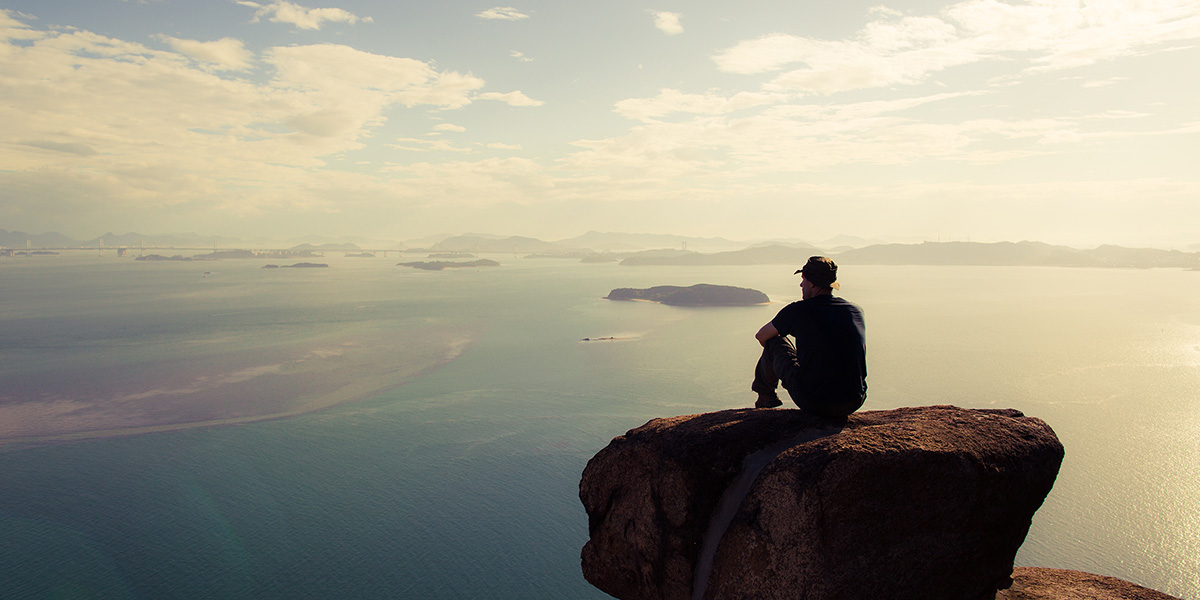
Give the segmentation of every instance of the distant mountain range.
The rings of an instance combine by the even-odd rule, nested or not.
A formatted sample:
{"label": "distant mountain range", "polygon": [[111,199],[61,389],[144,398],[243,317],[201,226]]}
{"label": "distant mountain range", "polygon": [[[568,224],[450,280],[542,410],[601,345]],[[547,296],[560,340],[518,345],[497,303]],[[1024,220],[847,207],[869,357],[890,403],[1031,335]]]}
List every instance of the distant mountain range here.
{"label": "distant mountain range", "polygon": [[1107,245],[1088,250],[1084,250],[1035,242],[1016,242],[982,243],[968,242],[926,242],[919,244],[884,244],[850,250],[834,255],[836,261],[848,264],[892,264],[951,265],[1024,265],[1087,267],[1133,267],[1138,268],[1165,267],[1200,268],[1200,253],[1149,249],[1138,249]]}
{"label": "distant mountain range", "polygon": [[633,234],[589,231],[583,235],[558,241],[556,244],[589,249],[601,252],[623,252],[667,248],[682,249],[687,245],[694,251],[719,251],[743,249],[749,244],[716,237],[703,238],[660,234]]}
{"label": "distant mountain range", "polygon": [[33,248],[64,248],[82,245],[81,243],[66,236],[53,232],[42,234],[29,234],[21,232],[10,232],[0,228],[0,246],[11,248],[24,248],[28,245]]}
{"label": "distant mountain range", "polygon": [[501,253],[539,253],[552,252],[557,250],[568,251],[577,249],[528,237],[514,236],[503,238],[486,237],[476,234],[450,237],[431,246],[428,250],[439,252]]}
{"label": "distant mountain range", "polygon": [[474,233],[448,237],[420,249],[445,252],[524,253],[543,254],[588,251],[606,253],[627,253],[655,249],[682,249],[690,245],[695,250],[717,251],[743,249],[749,243],[732,241],[722,238],[704,238],[670,235],[652,234],[602,233],[592,231],[580,236],[551,242],[528,237],[516,236],[505,237]]}
{"label": "distant mountain range", "polygon": [[[1157,267],[1200,268],[1200,252],[1186,252],[1151,249],[1138,249],[1107,245],[1088,250],[1025,241],[1017,243],[926,242],[919,244],[880,244],[828,254],[840,264],[915,265],[967,265],[1152,268]],[[635,254],[623,260],[622,265],[671,265],[680,266],[782,264],[801,266],[810,255],[820,251],[815,248],[799,248],[774,245],[748,248],[743,250],[710,254],[691,253],[674,256],[643,256]]]}
{"label": "distant mountain range", "polygon": [[[662,265],[684,266],[782,264],[801,266],[810,255],[825,254],[844,264],[917,265],[1023,265],[1087,267],[1171,267],[1200,269],[1200,253],[1106,245],[1091,249],[1080,249],[1037,242],[925,242],[917,244],[883,243],[854,247],[865,240],[842,235],[823,242],[839,246],[818,246],[797,240],[766,242],[736,242],[721,238],[701,238],[669,235],[590,232],[584,235],[553,242],[527,237],[471,233],[454,236],[432,236],[419,241],[432,242],[425,247],[406,246],[406,252],[493,253],[580,258],[586,262],[618,261],[627,266]],[[57,233],[31,234],[0,229],[0,247],[16,249],[33,248],[65,249],[83,247],[139,247],[211,248],[215,244],[223,251],[246,247],[263,248],[234,239],[186,234],[154,236],[131,233],[120,235],[107,233],[92,240],[79,241]],[[359,251],[370,244],[341,243],[291,245],[288,251]],[[700,247],[710,252],[697,252]]]}
{"label": "distant mountain range", "polygon": [[319,245],[315,245],[307,243],[303,243],[288,248],[288,250],[299,251],[356,251],[361,249],[358,245],[351,243],[327,243]]}
{"label": "distant mountain range", "polygon": [[11,248],[44,248],[65,249],[83,247],[211,248],[218,249],[227,248],[341,250],[402,248],[409,251],[536,254],[607,253],[622,258],[632,253],[650,250],[668,250],[698,252],[724,252],[740,250],[752,246],[778,245],[809,248],[844,249],[869,245],[870,241],[857,237],[841,235],[819,244],[793,239],[756,241],[739,241],[716,237],[698,237],[662,234],[605,232],[590,231],[582,235],[556,241],[548,241],[522,236],[504,236],[486,233],[438,234],[402,242],[371,240],[358,236],[336,239],[323,236],[296,237],[282,242],[250,241],[220,236],[208,236],[192,233],[158,234],[127,233],[118,235],[110,232],[88,240],[79,240],[57,233],[34,234],[0,229],[0,247]]}
{"label": "distant mountain range", "polygon": [[621,265],[637,266],[652,265],[666,265],[689,266],[712,265],[802,264],[811,256],[821,251],[812,246],[796,247],[777,245],[767,246],[756,246],[734,251],[705,254],[691,252],[670,256],[666,256],[649,253],[639,253],[630,256],[621,261]]}

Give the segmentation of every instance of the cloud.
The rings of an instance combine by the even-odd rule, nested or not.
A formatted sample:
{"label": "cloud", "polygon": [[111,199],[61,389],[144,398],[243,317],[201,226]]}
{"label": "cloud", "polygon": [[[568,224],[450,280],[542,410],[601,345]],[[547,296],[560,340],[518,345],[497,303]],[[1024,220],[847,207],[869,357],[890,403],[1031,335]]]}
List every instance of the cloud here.
{"label": "cloud", "polygon": [[534,107],[543,105],[544,102],[530,98],[520,91],[514,91],[507,93],[501,93],[491,92],[479,94],[478,98],[485,100],[497,100],[508,104],[512,106],[525,107]]}
{"label": "cloud", "polygon": [[1092,80],[1084,82],[1081,85],[1086,88],[1093,88],[1104,87],[1117,84],[1128,79],[1128,77],[1113,77],[1100,80]]}
{"label": "cloud", "polygon": [[986,61],[1002,61],[1029,56],[1027,71],[1034,72],[1079,67],[1122,56],[1169,49],[1168,44],[1200,37],[1200,4],[1187,0],[1164,0],[1154,3],[1123,1],[1034,0],[1008,3],[997,0],[968,0],[945,7],[937,16],[906,16],[888,9],[873,10],[874,19],[850,39],[828,40],[778,33],[739,43],[712,56],[718,68],[726,73],[753,74],[777,71],[798,63],[803,67],[781,73],[769,84],[771,89],[829,94],[851,90],[915,84],[926,80],[930,75],[957,66]]}
{"label": "cloud", "polygon": [[260,3],[247,0],[235,0],[237,4],[257,9],[251,22],[259,22],[263,17],[267,17],[270,22],[290,24],[300,29],[311,30],[319,30],[325,22],[339,22],[353,24],[360,22],[370,23],[374,20],[370,17],[359,17],[343,9],[337,8],[309,8],[284,0],[278,0],[268,3]]}
{"label": "cloud", "polygon": [[348,107],[365,106],[374,115],[382,104],[398,103],[408,107],[430,105],[451,109],[463,107],[471,102],[471,93],[485,85],[483,80],[473,76],[450,71],[439,72],[425,62],[364,52],[348,46],[333,44],[278,47],[268,50],[263,60],[277,69],[273,87],[295,90],[323,105]]}
{"label": "cloud", "polygon": [[522,149],[522,146],[518,144],[508,144],[496,142],[485,144],[485,147],[490,149],[507,150],[518,150]]}
{"label": "cloud", "polygon": [[390,168],[393,172],[405,176],[404,181],[410,182],[411,187],[403,193],[420,198],[423,203],[442,206],[455,206],[507,203],[526,204],[545,197],[555,186],[553,177],[537,162],[521,157],[491,158],[475,161],[424,162],[406,165],[397,165]]}
{"label": "cloud", "polygon": [[173,49],[197,61],[210,65],[219,70],[243,71],[251,68],[253,55],[240,40],[228,37],[208,42],[176,38],[164,35],[157,35],[153,37],[167,44]]}
{"label": "cloud", "polygon": [[495,7],[479,12],[475,16],[483,19],[494,20],[507,20],[514,21],[529,18],[529,16],[512,7]]}
{"label": "cloud", "polygon": [[16,142],[21,145],[57,152],[82,156],[91,156],[98,153],[88,144],[78,143],[65,143],[46,140],[25,140]]}
{"label": "cloud", "polygon": [[[464,146],[457,146],[452,142],[447,140],[434,138],[397,138],[394,143],[388,145],[388,147],[399,150],[403,150],[417,152],[442,152],[471,153],[475,151],[472,148]],[[439,135],[435,131],[426,135]],[[395,170],[393,167],[386,170]]]}
{"label": "cloud", "polygon": [[[1113,120],[1109,114],[1051,118],[994,118],[951,120],[936,117],[959,102],[982,94],[964,92],[842,104],[808,104],[780,103],[778,97],[737,94],[725,99],[715,92],[699,95],[682,94],[674,90],[663,90],[656,98],[618,103],[620,113],[645,122],[621,136],[575,142],[579,150],[565,161],[571,170],[595,173],[619,173],[624,180],[644,179],[643,184],[662,187],[672,178],[719,178],[727,181],[787,173],[819,173],[844,165],[907,165],[941,163],[968,165],[983,165],[1069,151],[1098,136],[1137,135],[1129,132],[1100,132],[1105,123]],[[679,122],[664,122],[651,118],[676,111],[689,117]],[[733,119],[732,112],[739,106],[758,109]],[[919,118],[918,114],[932,115],[936,118]]]}
{"label": "cloud", "polygon": [[654,11],[650,11],[654,18],[654,24],[657,29],[669,35],[677,35],[685,32],[680,22],[681,13],[662,11]]}
{"label": "cloud", "polygon": [[[75,219],[123,219],[176,219],[205,214],[219,227],[221,216],[267,215],[290,210],[292,217],[338,210],[339,193],[318,190],[364,190],[363,199],[379,197],[374,182],[378,174],[339,172],[328,165],[347,153],[363,149],[397,110],[424,108],[441,111],[467,106],[485,85],[483,80],[470,74],[441,70],[424,61],[365,52],[336,43],[268,48],[260,55],[261,78],[235,78],[211,65],[238,66],[238,44],[163,39],[187,53],[159,49],[74,29],[31,30],[13,13],[0,11],[0,114],[6,143],[0,143],[0,219],[20,215],[71,215]],[[520,93],[499,95],[510,102],[525,98]]]}
{"label": "cloud", "polygon": [[617,112],[627,118],[646,121],[662,117],[674,113],[719,115],[754,107],[783,102],[791,97],[785,94],[771,93],[739,92],[728,98],[716,92],[701,94],[687,94],[674,89],[662,89],[657,97],[644,99],[628,99],[617,102],[615,106]]}
{"label": "cloud", "polygon": [[433,130],[440,132],[442,131],[457,132],[465,132],[467,128],[460,126],[456,125],[447,123],[444,123],[433,126]]}
{"label": "cloud", "polygon": [[48,34],[34,29],[30,27],[24,22],[15,18],[18,16],[31,21],[34,17],[5,9],[0,9],[0,41],[8,42],[15,41],[25,41],[41,39]]}
{"label": "cloud", "polygon": [[531,62],[535,59],[525,56],[522,52],[516,51],[511,51],[510,56],[519,60],[523,62]]}
{"label": "cloud", "polygon": [[798,62],[805,63],[807,68],[793,70],[777,76],[770,84],[771,89],[829,94],[848,90],[883,87],[896,84],[913,84],[922,81],[929,73],[978,60],[970,49],[959,48],[951,44],[954,28],[933,19],[910,19],[899,27],[889,28],[877,27],[861,40],[847,41],[816,40],[785,34],[774,34],[740,44],[714,57],[719,69],[729,73],[752,74],[778,70],[787,65]]}

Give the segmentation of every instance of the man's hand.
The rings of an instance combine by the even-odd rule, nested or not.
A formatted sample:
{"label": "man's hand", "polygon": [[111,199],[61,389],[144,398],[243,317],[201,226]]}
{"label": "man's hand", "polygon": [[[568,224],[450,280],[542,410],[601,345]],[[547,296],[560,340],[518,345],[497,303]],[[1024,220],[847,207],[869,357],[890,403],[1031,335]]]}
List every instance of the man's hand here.
{"label": "man's hand", "polygon": [[755,334],[755,338],[759,341],[760,345],[765,346],[769,340],[779,335],[779,333],[772,322],[768,322]]}

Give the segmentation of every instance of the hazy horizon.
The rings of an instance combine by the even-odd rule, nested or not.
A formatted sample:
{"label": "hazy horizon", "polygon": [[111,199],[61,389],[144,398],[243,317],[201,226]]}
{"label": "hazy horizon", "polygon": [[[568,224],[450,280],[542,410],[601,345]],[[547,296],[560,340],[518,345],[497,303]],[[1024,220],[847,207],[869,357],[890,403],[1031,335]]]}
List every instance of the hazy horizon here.
{"label": "hazy horizon", "polygon": [[[50,235],[62,235],[78,242],[85,243],[110,236],[119,238],[137,235],[151,243],[156,238],[169,240],[190,238],[206,247],[211,243],[244,244],[246,248],[278,248],[270,244],[313,245],[367,245],[376,249],[393,248],[398,244],[409,249],[418,249],[427,245],[432,246],[446,239],[475,237],[485,239],[528,238],[553,244],[567,243],[587,235],[668,238],[678,238],[692,245],[688,247],[701,253],[721,251],[717,248],[742,248],[769,243],[790,244],[808,244],[822,250],[847,247],[859,248],[873,245],[939,243],[1043,243],[1082,250],[1089,250],[1108,245],[1137,249],[1176,250],[1186,252],[1200,252],[1200,241],[1153,245],[1149,244],[1124,246],[1107,242],[1092,244],[1060,244],[1034,239],[1003,239],[989,240],[961,239],[948,236],[935,239],[888,236],[869,238],[841,233],[822,239],[785,238],[775,237],[741,239],[730,236],[689,236],[673,233],[627,232],[589,230],[572,236],[546,239],[517,234],[500,234],[478,231],[466,231],[458,233],[443,232],[410,238],[382,239],[360,234],[331,235],[315,233],[273,238],[266,237],[246,238],[220,234],[204,234],[193,232],[174,232],[164,233],[132,232],[118,233],[110,231],[97,235],[77,236],[57,231],[33,232],[7,230],[8,234],[22,233],[34,237]],[[0,243],[0,248],[23,249],[22,245],[7,245]],[[669,247],[650,244],[642,249],[665,248]],[[711,248],[703,243],[712,242]],[[113,247],[129,247],[122,244]],[[220,249],[235,249],[228,246]]]}
{"label": "hazy horizon", "polygon": [[538,0],[503,6],[381,2],[377,0],[71,1],[5,0],[0,18],[0,227],[23,231],[57,231],[74,237],[90,231],[196,231],[247,239],[288,239],[311,234],[407,240],[442,231],[499,231],[551,241],[588,231],[668,231],[682,236],[826,240],[839,232],[890,240],[1040,241],[1083,248],[1103,244],[1177,248],[1200,242],[1200,177],[1193,165],[1200,146],[1199,79],[1187,76],[1200,56],[1200,5],[1189,1],[946,0],[942,2],[758,3],[563,4]]}

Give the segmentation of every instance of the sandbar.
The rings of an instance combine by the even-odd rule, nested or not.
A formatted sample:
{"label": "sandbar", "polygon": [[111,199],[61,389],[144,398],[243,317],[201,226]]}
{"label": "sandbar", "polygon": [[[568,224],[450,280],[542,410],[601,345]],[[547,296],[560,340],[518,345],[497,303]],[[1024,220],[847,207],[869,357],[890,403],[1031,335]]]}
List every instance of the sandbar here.
{"label": "sandbar", "polygon": [[466,328],[427,327],[336,336],[211,355],[193,360],[152,362],[71,377],[26,382],[0,394],[0,447],[34,445],[51,442],[117,436],[251,422],[290,417],[372,397],[449,363],[475,342],[475,333]]}

